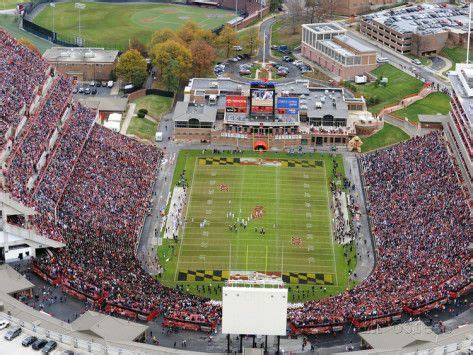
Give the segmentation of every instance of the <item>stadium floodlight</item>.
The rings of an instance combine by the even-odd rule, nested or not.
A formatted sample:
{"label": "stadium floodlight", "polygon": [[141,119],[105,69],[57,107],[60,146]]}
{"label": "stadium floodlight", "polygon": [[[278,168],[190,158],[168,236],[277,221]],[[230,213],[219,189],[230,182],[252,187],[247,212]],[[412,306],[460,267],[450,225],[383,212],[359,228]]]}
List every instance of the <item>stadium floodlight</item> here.
{"label": "stadium floodlight", "polygon": [[55,2],[50,2],[49,4],[52,9],[52,31],[54,34],[55,30],[54,13],[54,10],[56,6]]}
{"label": "stadium floodlight", "polygon": [[86,7],[86,5],[82,3],[75,3],[75,8],[78,9],[78,37],[81,38],[81,25],[80,16],[81,10],[85,9]]}

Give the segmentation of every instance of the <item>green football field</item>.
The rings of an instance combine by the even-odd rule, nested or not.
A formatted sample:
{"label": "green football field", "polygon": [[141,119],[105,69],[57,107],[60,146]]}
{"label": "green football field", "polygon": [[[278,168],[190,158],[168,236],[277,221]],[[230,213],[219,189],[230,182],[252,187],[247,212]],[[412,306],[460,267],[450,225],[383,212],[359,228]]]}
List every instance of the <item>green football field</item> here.
{"label": "green football field", "polygon": [[[81,32],[87,46],[104,46],[108,48],[114,47],[122,49],[127,47],[129,39],[136,37],[144,43],[148,43],[154,30],[166,28],[176,30],[188,21],[194,21],[204,28],[213,29],[225,23],[234,17],[234,12],[217,9],[202,8],[194,6],[152,3],[136,3],[120,4],[85,2],[85,9],[81,11]],[[78,34],[78,11],[74,6],[74,1],[64,3],[57,3],[55,8],[47,6],[34,18],[35,23],[52,30],[53,24],[53,11],[55,31],[63,38],[73,40]]]}
{"label": "green football field", "polygon": [[[223,282],[231,278],[244,276],[255,272],[275,277],[300,290],[308,290],[303,298],[318,298],[323,296],[320,291],[324,288],[335,293],[345,288],[348,283],[348,266],[343,255],[343,247],[333,242],[331,224],[329,178],[332,171],[332,159],[327,155],[290,155],[266,153],[261,157],[252,152],[244,155],[202,155],[195,151],[179,157],[176,175],[185,170],[188,183],[188,201],[185,213],[185,223],[180,234],[178,244],[167,240],[161,249],[160,260],[169,260],[163,280],[169,284],[184,284],[191,288],[197,285]],[[338,156],[339,170],[343,174],[341,160]]]}

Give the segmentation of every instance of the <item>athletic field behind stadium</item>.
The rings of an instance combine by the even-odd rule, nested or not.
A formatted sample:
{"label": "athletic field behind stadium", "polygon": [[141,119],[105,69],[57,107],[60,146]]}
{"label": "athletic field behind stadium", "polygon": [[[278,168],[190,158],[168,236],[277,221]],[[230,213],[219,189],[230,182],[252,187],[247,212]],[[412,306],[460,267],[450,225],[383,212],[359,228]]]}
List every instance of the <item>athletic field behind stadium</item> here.
{"label": "athletic field behind stadium", "polygon": [[[331,197],[329,186],[333,166],[331,157],[327,155],[293,155],[264,153],[262,157],[253,152],[242,155],[202,155],[195,151],[183,151],[179,157],[176,170],[176,176],[184,170],[188,186],[187,191],[188,201],[187,208],[184,212],[186,222],[177,244],[168,240],[162,250],[173,244],[172,250],[161,254],[161,259],[168,260],[163,282],[170,284],[185,284],[194,286],[222,282],[230,278],[241,277],[256,272],[279,278],[295,288],[306,291],[304,298],[321,298],[325,294],[339,292],[348,285],[347,266],[344,261],[343,248],[333,241],[331,215],[329,205]],[[339,171],[343,174],[342,160],[337,156]]]}
{"label": "athletic field behind stadium", "polygon": [[[136,37],[145,44],[149,42],[152,34],[155,30],[166,28],[174,30],[179,29],[188,21],[192,21],[207,29],[213,29],[227,22],[235,16],[234,12],[219,9],[203,8],[192,6],[170,4],[148,3],[124,3],[120,4],[108,3],[85,2],[85,9],[81,11],[81,33],[85,41],[85,46],[95,45],[110,46],[115,46],[122,49],[127,47],[129,39]],[[65,3],[57,3],[55,8],[46,5],[33,21],[37,24],[51,30],[53,26],[53,12],[54,14],[54,30],[63,37],[72,40],[78,35],[78,11],[72,2]]]}

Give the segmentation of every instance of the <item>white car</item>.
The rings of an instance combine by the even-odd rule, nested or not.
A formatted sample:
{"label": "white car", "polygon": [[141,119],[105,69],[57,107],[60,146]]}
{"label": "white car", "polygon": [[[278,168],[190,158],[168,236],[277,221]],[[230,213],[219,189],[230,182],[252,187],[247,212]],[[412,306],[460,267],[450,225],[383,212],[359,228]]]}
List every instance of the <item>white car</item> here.
{"label": "white car", "polygon": [[302,65],[303,65],[303,62],[301,60],[297,60],[293,62],[293,65],[297,66]]}
{"label": "white car", "polygon": [[3,329],[7,328],[10,324],[8,320],[3,319],[1,320],[0,321],[0,330]]}
{"label": "white car", "polygon": [[108,80],[107,86],[108,88],[112,88],[114,84],[114,83],[111,79],[109,82]]}
{"label": "white car", "polygon": [[89,86],[93,86],[91,87],[95,86],[95,81],[91,81],[89,84]]}

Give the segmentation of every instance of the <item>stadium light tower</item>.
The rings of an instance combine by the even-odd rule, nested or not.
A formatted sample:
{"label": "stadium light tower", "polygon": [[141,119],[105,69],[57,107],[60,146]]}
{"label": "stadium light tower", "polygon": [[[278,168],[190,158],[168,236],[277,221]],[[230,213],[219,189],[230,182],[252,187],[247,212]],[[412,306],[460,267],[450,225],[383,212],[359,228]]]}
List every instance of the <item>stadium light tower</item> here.
{"label": "stadium light tower", "polygon": [[55,30],[55,25],[54,10],[56,6],[57,5],[53,2],[50,2],[50,6],[52,9],[52,31],[54,34]]}
{"label": "stadium light tower", "polygon": [[79,3],[75,3],[75,8],[78,9],[78,37],[81,38],[81,18],[80,13],[81,15],[81,10],[85,9],[85,4]]}
{"label": "stadium light tower", "polygon": [[469,61],[470,43],[471,27],[472,9],[472,5],[470,1],[469,6],[469,13],[468,30],[467,48],[466,62],[468,65]]}

